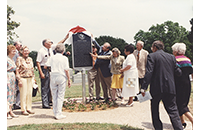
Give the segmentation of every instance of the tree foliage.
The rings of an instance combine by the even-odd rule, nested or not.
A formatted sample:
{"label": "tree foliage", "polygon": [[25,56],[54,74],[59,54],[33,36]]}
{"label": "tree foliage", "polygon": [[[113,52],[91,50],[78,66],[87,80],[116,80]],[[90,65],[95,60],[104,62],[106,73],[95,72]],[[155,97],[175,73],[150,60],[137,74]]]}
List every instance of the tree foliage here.
{"label": "tree foliage", "polygon": [[101,36],[97,38],[94,39],[99,43],[97,44],[102,45],[106,42],[110,43],[111,47],[111,49],[115,47],[116,47],[121,51],[121,55],[125,55],[124,52],[124,47],[129,43],[124,42],[126,41],[120,38],[116,38],[109,36]]}
{"label": "tree foliage", "polygon": [[37,54],[39,52],[35,51],[31,51],[29,54],[29,55],[32,59],[33,60],[34,68],[36,66],[36,62]]}
{"label": "tree foliage", "polygon": [[191,26],[191,30],[188,35],[188,38],[191,43],[193,43],[193,17],[190,21]]}
{"label": "tree foliage", "polygon": [[20,23],[14,22],[16,21],[11,20],[11,15],[14,15],[15,11],[8,5],[7,6],[7,44],[12,44],[13,42],[13,36],[17,36],[18,38],[18,36],[14,31],[14,29],[18,27],[19,25],[20,27]]}
{"label": "tree foliage", "polygon": [[172,52],[171,46],[176,43],[178,42],[181,43],[185,43],[187,48],[186,53],[185,55],[191,59],[192,61],[193,55],[193,45],[190,41],[189,43],[188,37],[187,37],[189,33],[184,27],[180,26],[179,25],[177,22],[173,23],[172,21],[167,21],[161,24],[153,25],[152,25],[147,32],[142,31],[144,30],[139,30],[134,37],[134,38],[136,41],[140,40],[144,42],[144,50],[145,48],[148,52],[152,52],[151,49],[152,43],[156,40],[160,40],[164,42],[165,47],[164,51],[169,53],[173,53]]}

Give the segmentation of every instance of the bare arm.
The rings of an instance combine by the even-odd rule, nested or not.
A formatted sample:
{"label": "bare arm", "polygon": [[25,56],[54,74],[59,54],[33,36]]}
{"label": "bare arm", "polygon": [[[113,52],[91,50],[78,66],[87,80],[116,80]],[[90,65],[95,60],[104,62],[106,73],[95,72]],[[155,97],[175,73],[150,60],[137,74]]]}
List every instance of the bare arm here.
{"label": "bare arm", "polygon": [[126,67],[120,70],[120,72],[123,72],[129,70],[131,67],[131,65],[127,65]]}
{"label": "bare arm", "polygon": [[69,70],[65,70],[66,75],[68,79],[68,86],[70,89],[71,85],[71,82],[70,77]]}
{"label": "bare arm", "polygon": [[39,70],[40,76],[43,80],[45,77],[44,73],[43,73],[39,62],[36,62],[38,70]]}
{"label": "bare arm", "polygon": [[65,37],[66,38],[62,39],[59,43],[58,41],[58,44],[63,43],[66,41],[69,36],[69,32]]}

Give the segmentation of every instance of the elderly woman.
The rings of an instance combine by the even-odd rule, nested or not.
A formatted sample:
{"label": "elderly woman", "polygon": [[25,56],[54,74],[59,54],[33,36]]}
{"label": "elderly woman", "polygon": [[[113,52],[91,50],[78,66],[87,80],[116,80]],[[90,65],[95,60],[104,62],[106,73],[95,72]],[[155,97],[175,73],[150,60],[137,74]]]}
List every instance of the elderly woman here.
{"label": "elderly woman", "polygon": [[[19,117],[13,113],[12,108],[12,107],[15,102],[16,86],[16,82],[15,75],[14,71],[16,70],[16,66],[14,61],[13,58],[15,55],[16,51],[16,47],[12,45],[8,45],[7,48],[7,119],[12,119],[12,117]],[[10,117],[9,115],[10,113]]]}
{"label": "elderly woman", "polygon": [[[106,56],[96,56],[92,54],[91,55],[91,56],[96,57],[99,59],[101,59],[110,60],[111,62],[111,72],[113,75],[111,86],[112,90],[112,100],[115,101],[116,89],[122,89],[123,83],[123,78],[119,78],[121,77],[120,70],[122,68],[122,64],[123,64],[125,58],[123,58],[125,57],[120,55],[121,53],[118,48],[113,48],[112,51],[112,55]],[[122,101],[123,103],[123,98]]]}
{"label": "elderly woman", "polygon": [[135,95],[139,92],[138,75],[138,71],[137,69],[135,56],[133,55],[134,47],[131,45],[126,45],[125,48],[124,52],[127,56],[124,62],[123,63],[123,68],[120,70],[124,75],[123,85],[122,94],[123,97],[129,97],[129,100],[126,106],[129,107],[133,106],[133,96],[137,96]]}
{"label": "elderly woman", "polygon": [[193,73],[193,70],[192,65],[190,59],[185,56],[184,56],[186,49],[186,45],[183,43],[176,43],[172,46],[173,54],[176,58],[177,63],[180,68],[182,71],[182,76],[178,77],[175,77],[176,93],[176,100],[179,112],[180,117],[182,122],[183,127],[186,127],[186,124],[184,120],[183,115],[185,115],[191,122],[193,125],[193,118],[189,110],[188,105],[190,97],[191,89],[191,84],[190,80],[189,75]]}
{"label": "elderly woman", "polygon": [[34,71],[33,62],[31,57],[29,57],[29,52],[30,54],[29,48],[27,46],[23,46],[20,50],[20,53],[23,55],[18,57],[16,62],[17,68],[16,79],[17,77],[20,94],[20,97],[21,111],[23,115],[35,114],[34,113],[32,110],[32,94],[34,79],[35,78]]}
{"label": "elderly woman", "polygon": [[68,83],[69,89],[71,86],[69,70],[69,66],[68,59],[67,57],[62,55],[63,54],[65,50],[65,46],[62,44],[58,44],[55,49],[56,53],[56,54],[51,57],[50,58],[45,65],[51,67],[50,83],[51,93],[52,91],[53,103],[53,112],[55,116],[56,119],[62,119],[66,117],[65,115],[62,115],[62,109],[64,97],[66,85],[67,78],[68,79]]}

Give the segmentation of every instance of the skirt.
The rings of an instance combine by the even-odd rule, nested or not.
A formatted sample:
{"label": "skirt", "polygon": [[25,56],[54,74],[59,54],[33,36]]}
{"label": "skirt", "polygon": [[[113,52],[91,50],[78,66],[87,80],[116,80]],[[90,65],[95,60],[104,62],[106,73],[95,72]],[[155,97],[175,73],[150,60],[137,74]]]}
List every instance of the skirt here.
{"label": "skirt", "polygon": [[8,72],[7,75],[7,102],[11,105],[15,103],[16,99],[16,84],[15,73],[13,72]]}
{"label": "skirt", "polygon": [[123,78],[119,78],[121,77],[121,74],[114,74],[112,79],[111,88],[118,89],[122,88],[123,86]]}

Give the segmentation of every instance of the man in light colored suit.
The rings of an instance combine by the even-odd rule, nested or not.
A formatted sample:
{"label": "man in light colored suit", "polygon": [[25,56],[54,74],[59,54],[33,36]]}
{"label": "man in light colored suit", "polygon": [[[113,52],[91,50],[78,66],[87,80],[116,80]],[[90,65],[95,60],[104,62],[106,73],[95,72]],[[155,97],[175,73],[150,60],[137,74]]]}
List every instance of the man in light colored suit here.
{"label": "man in light colored suit", "polygon": [[[141,88],[141,84],[142,85],[145,73],[145,69],[147,61],[147,55],[149,54],[148,51],[147,51],[143,49],[144,43],[143,41],[137,41],[136,48],[137,48],[133,53],[137,61],[138,76],[139,80],[139,88]],[[134,101],[137,101],[137,97],[135,97]]]}

